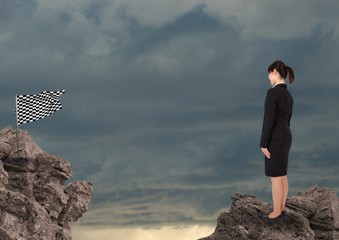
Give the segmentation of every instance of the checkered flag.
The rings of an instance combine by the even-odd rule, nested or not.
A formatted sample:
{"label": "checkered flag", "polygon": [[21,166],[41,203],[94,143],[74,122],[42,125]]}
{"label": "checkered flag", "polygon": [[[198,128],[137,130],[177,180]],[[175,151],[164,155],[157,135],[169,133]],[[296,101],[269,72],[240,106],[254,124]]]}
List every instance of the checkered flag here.
{"label": "checkered flag", "polygon": [[17,124],[22,124],[35,121],[46,117],[58,110],[62,108],[61,102],[59,101],[59,97],[66,91],[64,90],[60,91],[44,91],[37,95],[16,95],[16,104]]}

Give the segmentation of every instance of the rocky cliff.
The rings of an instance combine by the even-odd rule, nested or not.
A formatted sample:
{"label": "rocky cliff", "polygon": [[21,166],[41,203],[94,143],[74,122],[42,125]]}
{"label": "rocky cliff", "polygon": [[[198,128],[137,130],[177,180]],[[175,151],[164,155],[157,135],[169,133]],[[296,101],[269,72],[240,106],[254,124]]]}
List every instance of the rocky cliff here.
{"label": "rocky cliff", "polygon": [[5,128],[0,133],[0,240],[67,240],[71,239],[71,225],[81,217],[83,213],[87,211],[93,189],[92,185],[88,182],[80,181],[70,183],[65,187],[64,182],[71,177],[73,173],[69,162],[60,157],[50,155],[42,150],[33,140],[29,135],[27,131],[19,130],[19,152],[17,152],[16,137],[16,132],[10,128]]}
{"label": "rocky cliff", "polygon": [[270,213],[273,207],[251,195],[241,195],[237,194],[232,198],[233,202],[230,211],[226,213],[221,213],[217,221],[217,226],[214,233],[210,236],[199,240],[233,240],[237,239],[242,240],[314,240],[339,240],[339,200],[334,191],[327,188],[320,188],[313,186],[308,189],[305,193],[290,197],[287,201],[286,205],[287,209],[286,221],[274,223],[267,222],[262,220],[261,215]]}

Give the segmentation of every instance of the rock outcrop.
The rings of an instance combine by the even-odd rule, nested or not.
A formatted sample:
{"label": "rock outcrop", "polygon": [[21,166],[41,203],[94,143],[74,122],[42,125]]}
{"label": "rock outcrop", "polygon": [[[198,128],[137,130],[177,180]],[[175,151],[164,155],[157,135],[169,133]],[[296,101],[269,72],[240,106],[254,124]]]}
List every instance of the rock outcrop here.
{"label": "rock outcrop", "polygon": [[0,133],[0,240],[67,240],[71,239],[71,225],[81,217],[83,213],[87,211],[93,190],[92,186],[89,182],[79,181],[70,183],[65,187],[64,182],[71,177],[73,173],[69,162],[60,157],[50,155],[42,150],[33,140],[29,135],[27,131],[19,130],[19,150],[17,153],[16,136],[16,132],[10,128],[5,128]]}
{"label": "rock outcrop", "polygon": [[237,239],[242,240],[339,240],[339,200],[334,191],[327,188],[319,188],[316,186],[312,186],[303,194],[299,193],[297,196],[293,196],[288,199],[286,205],[287,211],[286,219],[282,222],[267,222],[262,219],[260,215],[270,213],[273,207],[251,195],[241,195],[237,194],[232,198],[233,202],[230,211],[226,213],[221,213],[217,221],[217,226],[214,233],[210,236],[198,240],[233,240]]}

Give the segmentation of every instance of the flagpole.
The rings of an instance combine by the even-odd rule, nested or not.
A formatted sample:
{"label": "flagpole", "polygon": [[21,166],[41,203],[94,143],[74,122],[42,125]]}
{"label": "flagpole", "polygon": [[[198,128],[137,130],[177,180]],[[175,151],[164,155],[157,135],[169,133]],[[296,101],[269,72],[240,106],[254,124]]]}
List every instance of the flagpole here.
{"label": "flagpole", "polygon": [[16,109],[16,138],[17,152],[18,157],[19,155],[19,143],[18,128],[18,116],[17,101],[17,94],[15,95]]}

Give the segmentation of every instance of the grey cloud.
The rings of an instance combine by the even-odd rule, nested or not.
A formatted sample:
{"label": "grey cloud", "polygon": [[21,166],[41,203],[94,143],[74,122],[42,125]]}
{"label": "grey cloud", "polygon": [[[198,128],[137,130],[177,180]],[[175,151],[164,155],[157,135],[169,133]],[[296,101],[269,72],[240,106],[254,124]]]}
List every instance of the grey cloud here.
{"label": "grey cloud", "polygon": [[336,12],[338,9],[338,5],[335,1],[331,1],[326,4],[316,1],[301,1],[297,3],[293,1],[277,2],[272,3],[268,1],[253,2],[244,9],[244,1],[239,1],[232,3],[224,1],[213,0],[206,3],[206,12],[210,14],[226,24],[230,24],[240,30],[240,36],[244,39],[264,38],[281,40],[284,39],[293,39],[307,37],[311,33],[314,28],[333,28],[338,34],[338,27],[334,24],[338,19]]}
{"label": "grey cloud", "polygon": [[290,164],[291,164],[291,174],[290,179],[293,179],[290,185],[294,185],[296,190],[302,191],[302,189],[311,184],[317,185],[321,187],[331,186],[334,190],[338,192],[339,188],[337,173],[339,169],[337,162],[338,151],[338,147],[336,142],[327,142],[325,138],[323,142],[310,149],[306,150],[297,150],[292,152]]}

